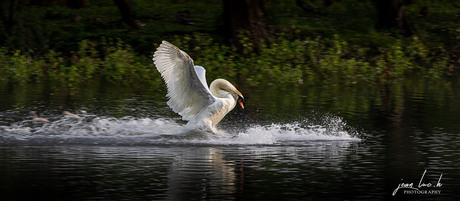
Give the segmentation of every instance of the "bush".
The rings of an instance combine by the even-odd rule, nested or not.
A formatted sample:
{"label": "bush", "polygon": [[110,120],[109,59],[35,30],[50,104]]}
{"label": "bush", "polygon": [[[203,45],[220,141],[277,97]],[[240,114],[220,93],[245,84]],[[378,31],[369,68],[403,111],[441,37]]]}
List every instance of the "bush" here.
{"label": "bush", "polygon": [[71,55],[67,57],[62,56],[62,54],[54,51],[49,51],[46,55],[33,57],[18,50],[9,53],[5,48],[0,49],[0,81],[17,82],[41,81],[45,80],[58,82],[70,86],[76,86],[81,83],[94,77],[98,77],[113,82],[124,84],[151,82],[159,79],[159,75],[153,71],[154,66],[150,59],[139,56],[134,52],[130,46],[125,44],[119,40],[111,40],[102,39],[100,43],[87,40],[80,41],[79,50],[75,51],[71,51]]}
{"label": "bush", "polygon": [[[302,40],[298,39],[292,40],[282,34],[271,44],[262,46],[259,53],[254,53],[254,45],[244,33],[239,36],[242,51],[216,42],[208,35],[198,34],[177,37],[171,42],[189,54],[195,61],[195,65],[204,66],[207,70],[207,77],[213,79],[220,77],[251,86],[262,86],[269,85],[290,86],[304,84],[315,85],[320,84],[349,84],[386,82],[398,79],[415,72],[422,72],[425,76],[436,79],[446,74],[453,65],[450,58],[444,49],[439,47],[434,50],[430,50],[416,37],[406,41],[399,40],[385,48],[380,48],[376,54],[368,48],[348,44],[337,35],[330,39],[319,38]],[[145,83],[156,86],[162,83],[150,57],[139,56],[131,46],[118,39],[103,39],[98,42],[86,40],[80,41],[78,51],[71,51],[71,55],[66,57],[56,51],[49,51],[46,55],[34,57],[18,50],[9,52],[4,48],[0,49],[0,80],[12,82],[19,82],[40,81],[44,78],[74,86],[87,80],[97,77],[113,82],[122,84]]]}

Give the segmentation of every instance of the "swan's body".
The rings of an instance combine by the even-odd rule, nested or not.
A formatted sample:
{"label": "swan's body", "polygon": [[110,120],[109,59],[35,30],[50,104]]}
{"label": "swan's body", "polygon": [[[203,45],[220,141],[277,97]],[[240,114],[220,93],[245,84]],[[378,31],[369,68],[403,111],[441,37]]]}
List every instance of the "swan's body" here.
{"label": "swan's body", "polygon": [[229,82],[223,79],[215,79],[208,88],[204,68],[200,66],[194,66],[193,60],[189,56],[189,55],[175,46],[168,42],[163,41],[154,54],[153,59],[158,71],[160,72],[167,86],[168,90],[167,96],[169,99],[167,103],[172,110],[182,116],[182,119],[189,121],[187,125],[193,125],[198,128],[214,132],[216,131],[216,125],[223,119],[226,114],[234,108],[237,102],[244,108],[242,103],[243,97],[241,93]]}

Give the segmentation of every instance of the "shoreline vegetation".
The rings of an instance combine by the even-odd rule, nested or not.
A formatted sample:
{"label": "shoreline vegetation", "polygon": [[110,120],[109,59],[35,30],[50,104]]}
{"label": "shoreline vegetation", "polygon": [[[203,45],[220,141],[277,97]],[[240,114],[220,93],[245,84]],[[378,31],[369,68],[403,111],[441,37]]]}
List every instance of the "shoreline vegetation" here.
{"label": "shoreline vegetation", "polygon": [[[77,87],[90,80],[100,79],[123,85],[143,84],[153,88],[160,87],[161,79],[151,59],[153,53],[162,39],[167,40],[187,52],[194,60],[196,65],[205,66],[208,79],[223,77],[240,85],[257,86],[277,85],[289,86],[341,84],[348,85],[382,83],[390,82],[416,74],[434,80],[457,75],[460,67],[460,13],[455,14],[458,4],[442,1],[436,4],[431,1],[419,1],[407,7],[406,11],[416,31],[413,35],[405,37],[391,31],[377,31],[372,16],[377,15],[369,9],[373,6],[369,1],[344,0],[335,2],[332,6],[324,7],[311,1],[317,10],[311,13],[305,13],[292,2],[268,1],[267,8],[271,21],[276,30],[272,40],[256,48],[248,33],[240,32],[237,43],[240,49],[225,43],[219,33],[219,17],[222,11],[220,4],[212,5],[207,1],[180,1],[176,3],[139,1],[133,5],[139,17],[146,25],[138,31],[118,22],[120,18],[115,6],[99,1],[81,9],[74,9],[56,6],[49,7],[31,6],[23,6],[16,14],[15,24],[8,32],[1,26],[0,33],[4,41],[0,46],[0,83],[18,84],[28,82],[55,82],[68,87]],[[185,10],[191,14],[190,18],[193,24],[179,24],[175,16],[169,17]],[[431,8],[430,15],[422,19],[417,13],[423,5]]]}

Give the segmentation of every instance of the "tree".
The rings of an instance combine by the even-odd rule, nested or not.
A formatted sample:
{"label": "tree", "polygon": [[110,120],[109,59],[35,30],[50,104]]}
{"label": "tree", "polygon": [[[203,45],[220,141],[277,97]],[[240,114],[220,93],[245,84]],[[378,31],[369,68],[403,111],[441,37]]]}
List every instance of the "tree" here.
{"label": "tree", "polygon": [[[270,35],[268,29],[268,21],[266,15],[265,4],[265,0],[223,0],[223,4],[224,10],[223,14],[224,24],[224,35],[232,45],[236,45],[238,40],[238,35],[241,33],[248,33],[250,38],[255,46],[255,51],[259,51],[262,43],[266,40],[270,40]],[[236,46],[240,49],[242,47]]]}
{"label": "tree", "polygon": [[374,0],[377,10],[378,17],[377,15],[378,20],[377,24],[378,28],[388,29],[393,28],[397,28],[403,35],[408,36],[413,34],[413,32],[408,19],[404,12],[404,4],[408,4],[413,2],[413,0],[406,0],[408,1],[400,0]]}
{"label": "tree", "polygon": [[114,0],[114,1],[118,7],[123,21],[127,24],[137,29],[143,27],[145,24],[136,18],[131,8],[131,1],[129,0]]}
{"label": "tree", "polygon": [[[15,0],[9,0],[9,1],[1,1],[0,4],[0,20],[6,31],[9,31],[12,26],[14,23],[14,16],[16,8]],[[9,3],[7,4],[6,2],[7,2]]]}
{"label": "tree", "polygon": [[303,9],[306,13],[314,12],[315,11],[314,7],[308,4],[302,0],[296,0],[296,5]]}
{"label": "tree", "polygon": [[86,5],[86,0],[68,0],[67,3],[67,5],[68,7],[77,9],[84,8]]}
{"label": "tree", "polygon": [[77,9],[83,8],[86,7],[87,3],[85,2],[88,0],[30,0],[30,5],[37,6],[66,6],[70,8]]}

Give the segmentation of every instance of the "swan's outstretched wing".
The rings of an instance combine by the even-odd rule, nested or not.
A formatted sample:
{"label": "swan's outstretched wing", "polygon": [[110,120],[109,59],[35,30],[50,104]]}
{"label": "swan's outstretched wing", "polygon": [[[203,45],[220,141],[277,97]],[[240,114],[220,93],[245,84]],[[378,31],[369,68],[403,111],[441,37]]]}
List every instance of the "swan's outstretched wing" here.
{"label": "swan's outstretched wing", "polygon": [[190,120],[200,112],[205,107],[213,103],[216,99],[211,95],[204,76],[205,72],[204,68],[197,66],[195,68],[193,61],[188,54],[178,48],[167,41],[163,41],[154,54],[153,60],[158,70],[161,74],[167,86],[168,90],[167,96],[169,99],[168,104],[173,110],[175,112],[181,115],[184,120]]}
{"label": "swan's outstretched wing", "polygon": [[207,84],[206,78],[205,74],[206,76],[206,69],[205,71],[204,67],[200,66],[195,66],[195,71],[199,79],[207,91],[211,94],[210,90]]}

